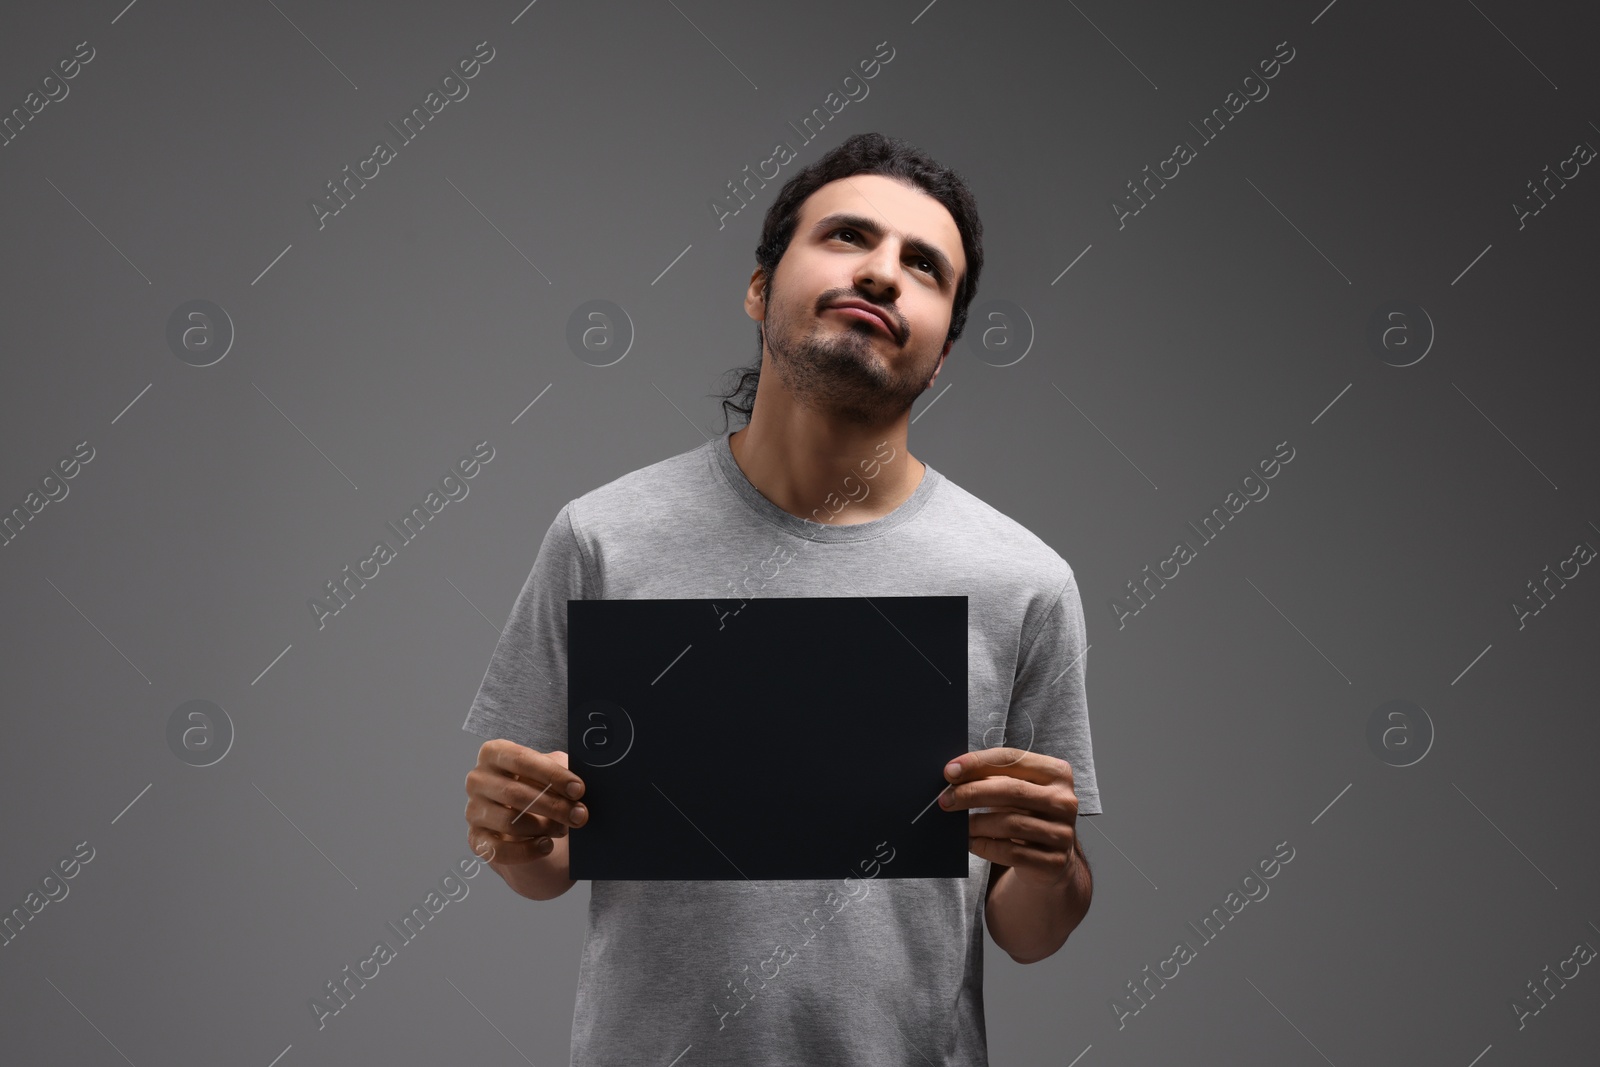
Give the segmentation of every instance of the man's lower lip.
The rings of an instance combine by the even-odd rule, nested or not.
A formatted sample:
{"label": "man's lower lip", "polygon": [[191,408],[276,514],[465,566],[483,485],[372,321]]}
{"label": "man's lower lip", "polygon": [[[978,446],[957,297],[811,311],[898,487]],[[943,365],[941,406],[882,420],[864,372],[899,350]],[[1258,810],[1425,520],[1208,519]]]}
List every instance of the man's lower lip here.
{"label": "man's lower lip", "polygon": [[893,335],[881,318],[869,312],[857,308],[836,306],[826,309],[843,313],[848,316],[872,322],[892,337]]}

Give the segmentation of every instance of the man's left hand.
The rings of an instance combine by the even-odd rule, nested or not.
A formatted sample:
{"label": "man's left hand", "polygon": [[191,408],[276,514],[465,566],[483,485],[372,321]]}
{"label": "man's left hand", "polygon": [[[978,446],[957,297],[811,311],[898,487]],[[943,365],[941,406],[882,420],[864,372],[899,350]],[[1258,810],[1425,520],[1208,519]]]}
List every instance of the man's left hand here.
{"label": "man's left hand", "polygon": [[962,754],[946,766],[945,777],[952,784],[939,796],[940,806],[949,811],[982,807],[995,810],[969,814],[969,851],[983,858],[1015,869],[1017,878],[1043,889],[1056,888],[1066,880],[1075,863],[1077,802],[1070,763],[1062,759],[1010,748],[995,748]]}

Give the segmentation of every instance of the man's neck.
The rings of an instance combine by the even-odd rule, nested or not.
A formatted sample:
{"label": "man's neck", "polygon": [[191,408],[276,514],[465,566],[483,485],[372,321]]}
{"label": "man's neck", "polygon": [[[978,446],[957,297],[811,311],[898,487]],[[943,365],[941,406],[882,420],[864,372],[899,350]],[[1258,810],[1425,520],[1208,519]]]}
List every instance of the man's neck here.
{"label": "man's neck", "polygon": [[752,485],[766,498],[790,514],[832,525],[852,525],[883,518],[905,502],[919,486],[927,467],[906,450],[906,421],[903,417],[879,431],[841,428],[804,417],[781,423],[756,419],[729,437],[733,457]]}

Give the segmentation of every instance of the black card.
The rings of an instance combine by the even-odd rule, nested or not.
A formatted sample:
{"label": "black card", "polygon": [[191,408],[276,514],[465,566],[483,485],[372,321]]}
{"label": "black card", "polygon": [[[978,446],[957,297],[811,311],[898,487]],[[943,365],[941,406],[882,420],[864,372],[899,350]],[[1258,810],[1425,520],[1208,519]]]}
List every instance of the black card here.
{"label": "black card", "polygon": [[744,600],[662,599],[568,600],[569,768],[585,781],[589,822],[569,832],[570,877],[577,879],[765,880],[858,877],[967,877],[968,812],[944,810],[934,801],[946,784],[944,765],[968,750],[967,596],[904,597],[773,597]]}

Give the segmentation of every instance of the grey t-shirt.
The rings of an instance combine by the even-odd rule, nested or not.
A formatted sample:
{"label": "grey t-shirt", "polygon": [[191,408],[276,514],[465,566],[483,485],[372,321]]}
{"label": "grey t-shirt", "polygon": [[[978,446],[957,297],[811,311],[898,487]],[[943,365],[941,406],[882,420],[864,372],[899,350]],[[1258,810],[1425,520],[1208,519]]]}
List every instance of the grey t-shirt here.
{"label": "grey t-shirt", "polygon": [[[462,728],[487,738],[506,738],[540,751],[567,750],[566,603],[568,599],[697,598],[726,600],[729,612],[750,597],[962,595],[969,597],[969,751],[1008,745],[1064,759],[1071,765],[1080,816],[1100,813],[1084,687],[1086,636],[1079,592],[1070,565],[1030,531],[928,467],[912,495],[887,516],[847,526],[827,521],[869,495],[885,467],[909,459],[885,442],[805,520],[764,498],[741,471],[724,436],[630,473],[566,503],[549,526]],[[982,985],[985,899],[992,863],[969,852],[966,879],[895,879],[892,829],[872,857],[862,857],[860,878],[783,881],[592,881],[572,1032],[572,1067],[757,1065],[805,1067],[988,1066]],[[872,813],[851,811],[848,796],[816,798],[818,819],[864,819]]]}

